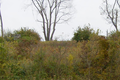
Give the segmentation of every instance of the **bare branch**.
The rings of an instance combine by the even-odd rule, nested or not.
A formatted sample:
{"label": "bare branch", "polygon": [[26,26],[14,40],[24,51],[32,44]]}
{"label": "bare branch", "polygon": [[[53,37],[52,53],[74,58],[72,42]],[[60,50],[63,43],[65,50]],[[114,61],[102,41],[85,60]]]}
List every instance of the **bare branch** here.
{"label": "bare branch", "polygon": [[[52,40],[53,36],[54,35],[56,26],[58,22],[63,21],[68,21],[69,19],[69,17],[64,17],[70,15],[69,13],[70,13],[68,9],[70,9],[68,2],[72,1],[70,0],[32,0],[32,2],[35,7],[39,13],[42,19],[42,21],[41,20],[37,20],[37,21],[42,22],[44,34],[45,38],[46,41],[51,40]],[[61,19],[64,18],[66,19]]]}
{"label": "bare branch", "polygon": [[117,3],[120,9],[120,2],[119,4],[118,0],[117,1]]}
{"label": "bare branch", "polygon": [[103,8],[101,7],[102,12],[103,10],[102,16],[103,14],[106,15],[107,20],[110,20],[113,25],[116,29],[117,31],[118,29],[118,25],[117,27],[118,23],[118,17],[119,19],[118,15],[119,13],[117,9],[118,0],[115,0],[113,4],[114,5],[110,5],[113,7],[108,6],[111,4],[108,4],[108,0],[105,0],[105,8]]}

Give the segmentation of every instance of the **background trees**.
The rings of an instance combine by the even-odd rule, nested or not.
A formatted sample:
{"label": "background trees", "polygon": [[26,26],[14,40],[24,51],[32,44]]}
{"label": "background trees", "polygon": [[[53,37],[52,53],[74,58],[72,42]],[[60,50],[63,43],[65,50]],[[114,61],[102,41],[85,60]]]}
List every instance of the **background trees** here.
{"label": "background trees", "polygon": [[69,14],[70,15],[71,14],[70,10],[71,6],[71,1],[73,0],[31,0],[34,6],[37,10],[41,17],[41,20],[39,22],[43,23],[42,24],[44,36],[46,41],[52,40],[53,39],[53,35],[54,35],[57,23],[59,22],[62,23],[60,22],[65,22],[69,20],[70,18]]}

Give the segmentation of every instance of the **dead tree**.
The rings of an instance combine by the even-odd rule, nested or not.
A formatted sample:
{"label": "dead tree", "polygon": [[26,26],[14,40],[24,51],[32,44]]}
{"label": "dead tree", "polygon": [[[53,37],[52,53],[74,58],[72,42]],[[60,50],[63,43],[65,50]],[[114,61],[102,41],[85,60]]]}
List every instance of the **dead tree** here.
{"label": "dead tree", "polygon": [[1,32],[3,38],[3,22],[1,12],[1,0],[0,1],[0,16],[1,28]]}
{"label": "dead tree", "polygon": [[41,19],[41,20],[38,21],[42,23],[42,24],[44,36],[46,41],[52,40],[53,39],[53,35],[54,35],[56,29],[56,25],[59,23],[68,21],[70,18],[71,13],[70,11],[71,7],[70,3],[71,5],[71,0],[32,0],[32,2],[34,6],[37,10],[40,15]]}
{"label": "dead tree", "polygon": [[[119,20],[120,19],[119,15],[120,13],[120,9],[119,0],[104,0],[103,2],[103,6],[101,6],[101,8],[102,12],[101,12],[103,16],[104,14],[106,18],[109,23],[112,23],[116,30],[117,31],[118,31],[118,27],[120,23]],[[111,3],[111,4],[110,5],[110,3]]]}

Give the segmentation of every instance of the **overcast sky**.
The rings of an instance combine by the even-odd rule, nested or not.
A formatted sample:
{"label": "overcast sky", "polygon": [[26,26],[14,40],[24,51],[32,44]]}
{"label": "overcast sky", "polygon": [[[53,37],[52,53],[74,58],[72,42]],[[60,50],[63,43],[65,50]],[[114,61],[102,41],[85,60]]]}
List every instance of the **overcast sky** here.
{"label": "overcast sky", "polygon": [[[101,14],[100,16],[100,7],[102,3],[102,0],[73,0],[73,5],[75,9],[74,12],[75,12],[73,16],[72,14],[72,19],[66,24],[67,23],[57,25],[56,30],[54,37],[54,38],[58,38],[60,40],[69,40],[73,37],[74,31],[79,27],[77,26],[84,27],[84,25],[89,23],[92,26],[89,26],[95,30],[100,29],[101,31],[101,35],[106,35],[106,30],[110,31],[114,29],[115,28],[107,23],[107,22]],[[2,0],[1,8],[2,16],[3,16],[4,28],[5,31],[9,30],[14,31],[12,30],[20,29],[22,27],[26,27],[34,29],[40,34],[42,38],[44,38],[42,29],[40,23],[36,22],[36,17],[39,16],[35,14],[32,7],[26,7],[30,4],[25,0]]]}

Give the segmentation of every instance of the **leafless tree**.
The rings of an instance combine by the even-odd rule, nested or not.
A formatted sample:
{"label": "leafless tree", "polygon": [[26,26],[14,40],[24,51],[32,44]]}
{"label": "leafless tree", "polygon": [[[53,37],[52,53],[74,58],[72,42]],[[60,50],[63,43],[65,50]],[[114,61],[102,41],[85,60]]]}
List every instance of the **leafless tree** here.
{"label": "leafless tree", "polygon": [[0,1],[0,16],[1,28],[1,32],[3,38],[3,22],[1,12],[1,0]]}
{"label": "leafless tree", "polygon": [[42,23],[42,24],[44,36],[46,41],[52,40],[53,39],[53,35],[54,35],[56,29],[56,25],[59,23],[68,21],[70,18],[71,11],[70,13],[71,5],[71,1],[73,0],[32,0],[32,2],[35,7],[40,15],[40,16],[42,20],[40,20],[38,21]]}
{"label": "leafless tree", "polygon": [[116,30],[117,31],[118,31],[118,27],[120,24],[120,16],[119,18],[120,10],[120,4],[119,0],[105,0],[103,1],[103,5],[102,7],[101,5],[102,15],[106,15],[105,16],[108,21],[108,22],[112,23]]}
{"label": "leafless tree", "polygon": [[3,38],[3,22],[1,13],[0,12],[0,16],[1,26],[1,32]]}

